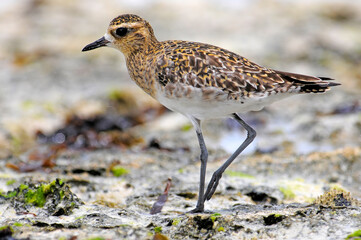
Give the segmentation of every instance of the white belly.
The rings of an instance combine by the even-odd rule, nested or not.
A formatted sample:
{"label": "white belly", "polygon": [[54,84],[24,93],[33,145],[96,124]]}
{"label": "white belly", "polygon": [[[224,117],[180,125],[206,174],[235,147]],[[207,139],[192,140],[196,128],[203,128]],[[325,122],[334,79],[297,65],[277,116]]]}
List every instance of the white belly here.
{"label": "white belly", "polygon": [[216,97],[209,96],[206,98],[202,95],[202,91],[196,88],[192,88],[191,92],[187,94],[174,94],[170,96],[163,92],[158,91],[157,98],[159,102],[168,108],[174,111],[179,112],[185,115],[189,115],[201,120],[227,117],[233,113],[239,113],[251,111],[258,111],[267,105],[273,102],[292,95],[292,93],[272,94],[268,96],[264,95],[260,96],[255,95],[247,98],[241,98],[237,100],[231,100],[227,99],[227,93],[223,96],[218,94]]}

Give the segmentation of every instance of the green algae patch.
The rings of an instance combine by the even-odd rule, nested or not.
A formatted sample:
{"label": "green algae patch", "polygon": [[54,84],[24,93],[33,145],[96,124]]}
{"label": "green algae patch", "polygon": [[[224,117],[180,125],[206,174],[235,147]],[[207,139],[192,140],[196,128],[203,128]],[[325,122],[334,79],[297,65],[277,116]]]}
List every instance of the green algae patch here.
{"label": "green algae patch", "polygon": [[183,219],[179,218],[176,218],[172,220],[172,224],[173,226],[177,226],[181,221]]}
{"label": "green algae patch", "polygon": [[192,124],[186,124],[181,127],[181,131],[185,132],[189,131],[193,128]]}
{"label": "green algae patch", "polygon": [[9,199],[16,196],[17,194],[17,192],[15,191],[10,191],[5,194],[1,192],[0,195],[2,197],[6,199]]}
{"label": "green algae patch", "polygon": [[8,180],[6,183],[7,186],[11,185],[17,182],[16,181],[15,179],[10,179],[12,180]]}
{"label": "green algae patch", "polygon": [[20,184],[19,189],[21,193],[24,189],[25,190],[29,188],[29,186],[22,184]]}
{"label": "green algae patch", "polygon": [[21,227],[24,225],[22,223],[16,222],[12,224],[14,225],[13,226],[17,227]]}
{"label": "green algae patch", "polygon": [[30,190],[28,185],[21,184],[19,187],[19,193],[23,193],[24,191],[24,197],[25,203],[37,206],[42,208],[45,205],[47,196],[53,194],[58,193],[59,195],[59,199],[62,200],[64,196],[63,191],[58,189],[60,186],[60,188],[64,185],[62,181],[58,179],[48,184],[42,184]]}
{"label": "green algae patch", "polygon": [[225,231],[224,227],[219,227],[217,230],[217,232],[224,232]]}
{"label": "green algae patch", "polygon": [[0,226],[0,231],[6,230],[7,229],[13,233],[14,231],[12,227],[7,225],[3,225],[5,226]]}
{"label": "green algae patch", "polygon": [[296,195],[291,188],[292,187],[279,187],[279,189],[283,194],[285,199],[287,200],[291,200],[295,198],[296,196]]}
{"label": "green algae patch", "polygon": [[256,178],[252,175],[237,171],[234,171],[228,170],[224,172],[226,173],[225,174],[231,177],[235,177],[246,178],[254,179]]}
{"label": "green algae patch", "polygon": [[129,174],[129,170],[121,166],[117,165],[113,167],[112,166],[111,170],[113,174],[115,177],[119,177],[124,175]]}
{"label": "green algae patch", "polygon": [[345,239],[348,240],[350,239],[355,240],[361,240],[361,229],[358,230],[348,235]]}
{"label": "green algae patch", "polygon": [[116,89],[111,90],[108,94],[108,97],[110,100],[117,101],[121,99],[123,99],[127,97],[129,95],[124,91],[123,91]]}
{"label": "green algae patch", "polygon": [[45,205],[46,201],[46,196],[49,192],[49,190],[46,185],[41,185],[40,187],[35,190],[33,190],[29,189],[29,190],[25,195],[25,202],[31,204],[32,204],[38,207],[42,207]]}
{"label": "green algae patch", "polygon": [[219,216],[221,216],[221,214],[219,213],[215,213],[210,216],[210,217],[213,223],[216,221]]}
{"label": "green algae patch", "polygon": [[31,183],[27,184],[20,184],[20,186],[12,191],[10,191],[6,194],[0,194],[5,200],[10,201],[11,205],[19,212],[27,212],[30,208],[34,206],[38,208],[43,208],[45,211],[45,213],[53,216],[68,215],[72,212],[73,209],[78,207],[83,203],[79,200],[77,196],[71,192],[69,186],[65,184],[62,180],[57,179],[49,183],[45,183],[36,185]]}
{"label": "green algae patch", "polygon": [[7,225],[3,226],[0,226],[0,239],[7,240],[14,240],[16,239],[11,236],[14,234],[14,230],[11,226]]}
{"label": "green algae patch", "polygon": [[157,233],[161,233],[162,231],[162,227],[160,226],[156,226],[158,227],[154,227],[154,232]]}

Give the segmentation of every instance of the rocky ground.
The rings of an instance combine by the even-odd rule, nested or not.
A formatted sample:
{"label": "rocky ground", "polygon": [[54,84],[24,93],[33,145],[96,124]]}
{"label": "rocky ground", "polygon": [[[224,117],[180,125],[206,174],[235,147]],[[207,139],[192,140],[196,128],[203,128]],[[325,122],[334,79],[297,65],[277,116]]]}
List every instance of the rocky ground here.
{"label": "rocky ground", "polygon": [[[281,1],[245,1],[238,3],[230,1],[135,1],[129,2],[110,0],[97,3],[85,1],[45,1],[33,0],[26,3],[18,1],[1,1],[0,6],[0,60],[2,68],[0,76],[0,239],[359,239],[361,235],[361,97],[361,4],[355,1],[304,1],[298,3]],[[178,39],[206,42],[227,48],[266,66],[282,70],[333,77],[343,85],[325,94],[292,97],[274,104],[259,112],[242,114],[245,120],[257,130],[257,139],[231,166],[224,175],[214,196],[206,205],[206,214],[188,214],[196,204],[199,176],[199,150],[194,130],[184,117],[166,110],[140,91],[129,79],[121,54],[111,49],[103,49],[81,54],[82,47],[103,35],[109,21],[121,13],[136,13],[150,21],[159,40]],[[212,120],[204,123],[204,133],[210,154],[207,175],[207,180],[245,137],[245,132],[231,120]],[[164,206],[160,213],[150,214],[155,202]],[[162,194],[166,201],[157,201]]]}

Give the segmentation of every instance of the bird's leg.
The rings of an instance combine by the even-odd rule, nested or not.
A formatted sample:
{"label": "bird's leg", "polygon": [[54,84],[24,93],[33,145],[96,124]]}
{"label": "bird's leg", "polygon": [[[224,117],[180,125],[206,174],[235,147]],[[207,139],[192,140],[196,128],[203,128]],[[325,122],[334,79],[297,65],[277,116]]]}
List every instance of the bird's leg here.
{"label": "bird's leg", "polygon": [[246,123],[235,113],[233,115],[234,119],[242,125],[247,131],[247,137],[243,143],[240,146],[229,158],[221,167],[214,172],[212,177],[208,185],[206,192],[204,196],[204,201],[209,200],[210,200],[214,193],[218,185],[219,181],[222,176],[223,173],[226,169],[241,152],[253,141],[256,136],[256,131],[250,126]]}
{"label": "bird's leg", "polygon": [[191,211],[192,213],[203,212],[204,210],[204,204],[205,200],[204,199],[205,179],[207,162],[208,157],[208,153],[202,133],[200,125],[200,120],[196,119],[191,119],[194,126],[195,126],[201,152],[200,157],[201,165],[200,172],[200,176],[199,193],[196,208]]}

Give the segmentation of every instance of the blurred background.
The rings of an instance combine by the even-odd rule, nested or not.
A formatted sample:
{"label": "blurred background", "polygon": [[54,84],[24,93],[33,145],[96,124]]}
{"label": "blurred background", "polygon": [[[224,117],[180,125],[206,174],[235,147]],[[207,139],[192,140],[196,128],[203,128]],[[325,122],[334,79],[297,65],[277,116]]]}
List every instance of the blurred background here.
{"label": "blurred background", "polygon": [[[350,145],[360,145],[361,122],[359,114],[353,114],[351,118],[343,115],[360,111],[361,77],[361,2],[349,0],[316,1],[258,0],[246,0],[240,1],[194,0],[139,0],[133,1],[111,0],[98,1],[44,0],[1,0],[0,5],[0,147],[1,157],[8,156],[14,148],[14,144],[25,146],[25,139],[30,138],[39,130],[49,132],[62,124],[66,115],[71,111],[80,115],[101,112],[108,107],[104,100],[112,93],[117,91],[129,93],[141,104],[156,104],[130,81],[122,54],[112,49],[103,48],[90,52],[82,53],[81,49],[87,44],[101,37],[105,32],[110,20],[121,14],[128,13],[138,14],[150,22],[159,40],[179,39],[210,43],[230,50],[248,58],[257,63],[274,69],[335,78],[343,86],[335,88],[325,95],[314,95],[294,97],[275,104],[260,113],[251,113],[247,115],[250,122],[256,126],[270,117],[270,122],[267,126],[259,125],[260,131],[268,128],[279,129],[290,132],[297,126],[296,136],[287,135],[286,139],[311,139],[315,142],[329,141],[335,135],[328,149]],[[234,149],[233,138],[220,140],[224,148]],[[257,145],[271,141],[275,136],[261,138]],[[302,135],[305,129],[316,134],[308,137]],[[331,119],[327,117],[317,123],[319,117],[332,115],[338,115]],[[303,146],[304,152],[309,152],[316,149]],[[314,129],[309,125],[318,125],[322,121],[322,127]],[[185,124],[184,119],[175,118]]]}

